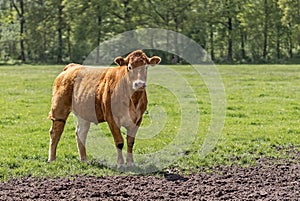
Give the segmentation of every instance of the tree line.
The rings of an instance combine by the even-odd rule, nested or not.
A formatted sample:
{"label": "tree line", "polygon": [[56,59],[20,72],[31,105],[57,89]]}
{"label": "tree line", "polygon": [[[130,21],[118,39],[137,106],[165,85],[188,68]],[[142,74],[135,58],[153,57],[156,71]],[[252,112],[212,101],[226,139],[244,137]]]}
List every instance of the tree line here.
{"label": "tree line", "polygon": [[[201,45],[215,62],[225,63],[258,63],[295,61],[300,61],[300,0],[163,0],[37,0],[0,0],[0,63],[19,62],[26,63],[59,63],[76,62],[81,63],[88,54],[102,42],[122,32],[142,28],[161,28],[171,30],[185,35]],[[179,58],[174,61],[174,57],[166,53],[162,59],[167,63],[181,62]],[[174,39],[170,39],[169,43],[175,43]]]}

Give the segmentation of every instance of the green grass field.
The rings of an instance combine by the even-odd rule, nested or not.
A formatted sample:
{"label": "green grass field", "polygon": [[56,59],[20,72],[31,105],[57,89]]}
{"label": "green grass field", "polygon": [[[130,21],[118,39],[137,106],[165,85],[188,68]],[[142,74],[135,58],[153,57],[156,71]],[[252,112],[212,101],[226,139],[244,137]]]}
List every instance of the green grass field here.
{"label": "green grass field", "polygon": [[[300,137],[300,65],[223,65],[217,66],[224,84],[226,95],[226,117],[223,131],[215,148],[204,158],[199,158],[199,152],[211,121],[211,103],[208,90],[202,78],[191,68],[187,66],[175,66],[169,67],[184,78],[193,89],[200,115],[199,127],[194,140],[189,149],[184,151],[171,166],[184,170],[193,171],[200,167],[211,167],[219,165],[229,165],[233,164],[246,165],[251,165],[258,159],[263,157],[278,158],[290,157],[284,153],[284,147],[295,146],[299,149]],[[98,164],[92,150],[87,150],[91,163],[81,163],[78,156],[74,130],[75,130],[74,116],[70,116],[58,147],[56,163],[47,164],[49,137],[49,129],[52,123],[47,118],[50,107],[52,82],[62,70],[64,66],[25,66],[0,66],[0,106],[1,110],[0,117],[0,180],[6,180],[13,177],[30,176],[64,176],[77,174],[100,175],[120,174],[119,173]],[[146,127],[159,121],[164,123],[162,128],[158,128],[154,136],[137,138],[134,153],[141,154],[154,153],[173,141],[181,121],[179,107],[180,103],[176,100],[176,96],[166,88],[153,84],[148,86],[148,94],[149,102],[148,109],[152,113],[146,113],[144,117],[143,126]],[[112,140],[110,133],[105,124],[100,124],[99,129],[99,135],[108,139],[105,143],[111,144]],[[91,136],[95,136],[94,129]]]}

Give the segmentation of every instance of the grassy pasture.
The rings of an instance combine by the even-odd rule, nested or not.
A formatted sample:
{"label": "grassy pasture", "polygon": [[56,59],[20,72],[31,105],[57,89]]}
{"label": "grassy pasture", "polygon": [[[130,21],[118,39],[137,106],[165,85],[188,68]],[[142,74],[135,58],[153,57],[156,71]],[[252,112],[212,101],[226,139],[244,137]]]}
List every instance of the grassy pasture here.
{"label": "grassy pasture", "polygon": [[[211,119],[211,107],[209,92],[200,76],[192,68],[185,66],[174,66],[170,68],[186,79],[194,91],[200,113],[200,121],[196,137],[192,145],[172,166],[188,170],[195,170],[199,167],[209,167],[219,165],[228,165],[232,164],[249,165],[254,163],[258,158],[265,157],[277,158],[289,156],[279,147],[300,146],[300,65],[222,65],[217,67],[224,83],[226,94],[226,119],[222,134],[214,150],[203,159],[199,159],[199,151]],[[56,163],[47,164],[47,160],[49,137],[48,133],[51,123],[47,118],[50,106],[51,96],[51,89],[54,78],[62,71],[63,66],[0,66],[0,105],[1,109],[0,118],[0,180],[6,180],[13,177],[28,176],[62,176],[78,174],[103,175],[115,174],[115,172],[94,162],[87,164],[79,162],[74,132],[75,126],[73,117],[69,118],[58,147]],[[179,103],[175,101],[176,97],[165,88],[151,84],[148,88],[148,95],[149,101],[148,110],[161,106],[166,114],[161,116],[165,122],[164,126],[156,136],[150,139],[136,139],[135,153],[143,154],[156,151],[172,141],[180,122],[180,116]],[[100,124],[101,131],[99,135],[106,136],[111,143],[112,139],[105,124]],[[146,126],[152,123],[148,112],[144,117],[143,125]],[[152,117],[152,121],[160,119],[156,117]],[[94,157],[89,155],[92,162]]]}

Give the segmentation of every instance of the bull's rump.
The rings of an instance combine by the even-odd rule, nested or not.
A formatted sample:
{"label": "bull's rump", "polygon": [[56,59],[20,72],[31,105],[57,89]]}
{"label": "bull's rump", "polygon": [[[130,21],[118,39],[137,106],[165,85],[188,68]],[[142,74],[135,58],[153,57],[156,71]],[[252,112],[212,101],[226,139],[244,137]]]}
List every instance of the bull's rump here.
{"label": "bull's rump", "polygon": [[98,123],[98,121],[96,113],[96,94],[97,88],[98,88],[101,81],[100,78],[103,71],[107,69],[108,68],[98,68],[82,67],[82,69],[78,72],[76,77],[74,81],[74,84],[72,98],[72,112],[77,116],[78,116],[87,121]]}

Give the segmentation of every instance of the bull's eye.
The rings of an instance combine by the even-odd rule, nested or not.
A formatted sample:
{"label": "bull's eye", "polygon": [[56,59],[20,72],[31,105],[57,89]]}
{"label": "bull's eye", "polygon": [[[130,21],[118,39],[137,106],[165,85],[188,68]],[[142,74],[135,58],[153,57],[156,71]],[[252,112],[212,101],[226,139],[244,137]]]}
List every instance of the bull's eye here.
{"label": "bull's eye", "polygon": [[128,66],[128,70],[132,70],[132,67],[130,63]]}

